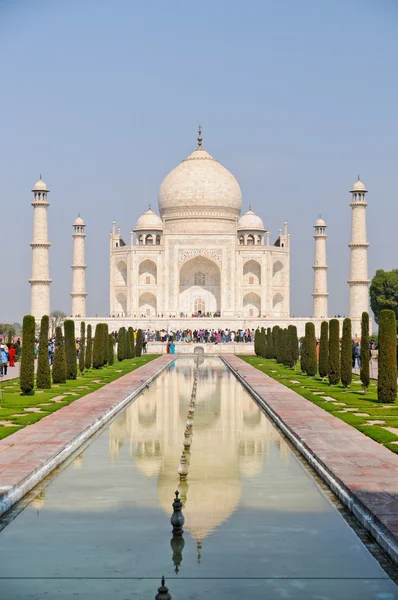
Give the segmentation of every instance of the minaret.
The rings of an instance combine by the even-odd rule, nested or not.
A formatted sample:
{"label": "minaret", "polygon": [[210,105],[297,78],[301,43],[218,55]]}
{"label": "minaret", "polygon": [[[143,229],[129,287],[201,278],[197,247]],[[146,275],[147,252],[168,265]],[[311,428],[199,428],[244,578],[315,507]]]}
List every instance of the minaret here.
{"label": "minaret", "polygon": [[32,205],[34,209],[33,228],[33,239],[31,243],[32,251],[32,275],[29,281],[31,285],[31,313],[36,320],[40,320],[42,316],[50,314],[50,288],[51,280],[49,274],[49,248],[51,245],[48,239],[48,233],[47,210],[49,203],[47,197],[48,190],[47,186],[40,176],[40,180],[35,184],[32,190],[34,194],[34,199]]}
{"label": "minaret", "polygon": [[366,196],[367,191],[364,185],[360,180],[358,175],[358,179],[351,188],[352,200],[350,204],[352,211],[351,241],[349,245],[351,255],[350,266],[350,278],[348,282],[350,289],[350,303],[349,316],[353,322],[352,331],[356,338],[360,333],[360,325],[362,313],[369,311],[369,285],[367,259],[367,251],[369,244],[367,243],[366,222],[366,209],[367,205]]}
{"label": "minaret", "polygon": [[313,311],[313,317],[318,318],[327,319],[328,315],[328,302],[327,279],[327,270],[328,268],[326,258],[326,240],[327,236],[326,229],[326,223],[320,216],[314,227],[315,251],[315,258],[313,267],[314,271]]}
{"label": "minaret", "polygon": [[72,316],[86,317],[86,299],[85,272],[86,268],[85,261],[85,224],[80,214],[73,224],[74,231],[73,235],[74,241],[74,248],[72,270],[72,290],[71,294],[72,300]]}

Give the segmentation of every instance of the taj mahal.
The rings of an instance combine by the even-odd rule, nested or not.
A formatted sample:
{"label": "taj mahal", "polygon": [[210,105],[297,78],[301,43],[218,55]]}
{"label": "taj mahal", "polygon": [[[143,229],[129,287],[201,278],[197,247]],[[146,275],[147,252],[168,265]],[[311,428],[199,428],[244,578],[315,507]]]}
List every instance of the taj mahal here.
{"label": "taj mahal", "polygon": [[[113,330],[123,325],[153,329],[187,327],[187,319],[201,318],[200,326],[237,328],[295,324],[301,336],[306,320],[312,319],[318,332],[321,321],[328,318],[327,256],[326,252],[327,226],[321,216],[314,224],[314,262],[313,313],[311,317],[290,318],[290,257],[291,243],[287,221],[273,237],[261,218],[251,208],[242,215],[242,191],[234,175],[204,149],[201,130],[199,126],[196,149],[169,173],[160,185],[158,196],[158,214],[150,207],[142,214],[126,239],[114,221],[109,241],[110,263],[110,297],[109,316],[92,318],[86,316],[85,253],[85,223],[80,216],[73,223],[74,250],[72,266],[71,317],[93,323],[107,321]],[[358,332],[362,311],[368,311],[368,287],[366,220],[366,188],[358,178],[351,190],[352,223],[350,249],[350,272],[348,282],[350,293],[349,315],[353,322],[353,334]],[[37,319],[50,312],[49,242],[47,221],[48,189],[41,177],[33,189],[34,224],[32,245],[31,312]]]}

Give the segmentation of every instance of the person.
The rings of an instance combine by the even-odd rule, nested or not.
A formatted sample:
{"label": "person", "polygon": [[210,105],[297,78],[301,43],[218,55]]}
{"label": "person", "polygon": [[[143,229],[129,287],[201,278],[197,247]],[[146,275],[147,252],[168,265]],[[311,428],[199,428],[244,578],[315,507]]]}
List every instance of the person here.
{"label": "person", "polygon": [[53,364],[53,360],[55,347],[54,340],[52,339],[50,339],[48,343],[48,352],[49,364],[51,365]]}
{"label": "person", "polygon": [[170,345],[171,345],[170,341],[168,341],[166,347],[166,353],[169,354],[170,352]]}
{"label": "person", "polygon": [[146,354],[147,352],[147,337],[148,337],[146,334],[143,340],[142,347],[143,354]]}
{"label": "person", "polygon": [[356,361],[357,365],[359,369],[361,365],[360,354],[360,346],[358,342],[356,342],[354,348],[354,366],[355,368],[355,363]]}
{"label": "person", "polygon": [[175,345],[173,341],[171,341],[170,344],[170,353],[174,355],[175,353]]}
{"label": "person", "polygon": [[1,343],[0,348],[0,376],[7,376],[8,356],[5,345]]}
{"label": "person", "polygon": [[15,367],[15,360],[16,350],[13,344],[12,343],[9,349],[9,366],[11,367]]}

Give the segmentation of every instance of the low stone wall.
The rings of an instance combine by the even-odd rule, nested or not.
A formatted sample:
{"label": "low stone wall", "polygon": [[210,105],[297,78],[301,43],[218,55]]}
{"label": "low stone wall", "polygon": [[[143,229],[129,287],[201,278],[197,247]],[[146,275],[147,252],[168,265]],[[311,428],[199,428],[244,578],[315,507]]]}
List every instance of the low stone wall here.
{"label": "low stone wall", "polygon": [[[250,355],[254,355],[254,343],[221,343],[217,344],[211,343],[193,343],[177,342],[175,345],[175,354],[192,354],[196,348],[203,348],[205,354],[212,355],[229,354]],[[167,344],[163,342],[149,342],[147,350],[149,354],[162,354],[166,353]]]}

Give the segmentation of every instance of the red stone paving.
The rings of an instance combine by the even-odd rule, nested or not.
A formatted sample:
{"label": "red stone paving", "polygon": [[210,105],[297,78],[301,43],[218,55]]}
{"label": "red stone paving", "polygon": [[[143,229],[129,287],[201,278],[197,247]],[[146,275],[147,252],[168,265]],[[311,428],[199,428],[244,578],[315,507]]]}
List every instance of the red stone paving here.
{"label": "red stone paving", "polygon": [[125,375],[96,391],[49,415],[38,422],[22,429],[0,441],[0,503],[6,499],[10,493],[23,483],[25,479],[53,458],[90,426],[121,402],[127,396],[139,388],[160,369],[171,363],[174,359],[169,355],[164,355]]}
{"label": "red stone paving", "polygon": [[[398,537],[398,456],[339,419],[333,416],[277,381],[235,356],[223,356],[224,361],[237,371],[239,376],[258,394],[269,408],[277,414],[296,439],[303,442],[304,448],[317,458],[320,464],[337,482],[348,495],[350,499],[347,505],[353,500],[380,529],[382,534],[392,538],[391,542],[397,549]],[[391,557],[396,561],[398,556],[388,550]]]}

